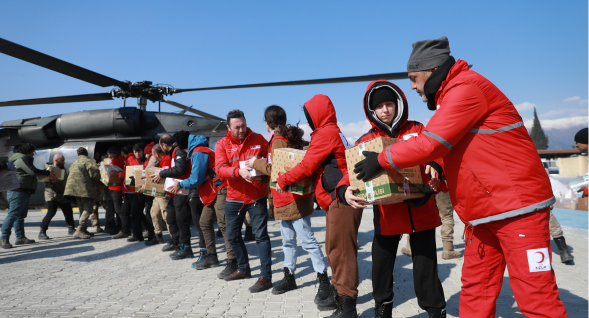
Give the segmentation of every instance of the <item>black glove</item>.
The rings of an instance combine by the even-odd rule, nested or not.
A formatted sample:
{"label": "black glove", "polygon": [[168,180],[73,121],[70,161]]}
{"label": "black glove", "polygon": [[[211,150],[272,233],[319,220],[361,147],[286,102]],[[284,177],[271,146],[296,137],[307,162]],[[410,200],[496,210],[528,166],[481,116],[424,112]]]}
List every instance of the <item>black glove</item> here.
{"label": "black glove", "polygon": [[382,167],[378,161],[378,153],[369,151],[363,151],[362,155],[363,154],[366,158],[355,165],[354,173],[358,173],[356,178],[363,181],[367,181],[374,175],[382,169]]}
{"label": "black glove", "polygon": [[425,205],[429,200],[434,193],[435,195],[435,191],[431,188],[429,184],[425,184],[424,186],[424,190],[425,196],[421,198],[416,198],[402,201],[404,202],[410,206],[415,207],[419,207]]}

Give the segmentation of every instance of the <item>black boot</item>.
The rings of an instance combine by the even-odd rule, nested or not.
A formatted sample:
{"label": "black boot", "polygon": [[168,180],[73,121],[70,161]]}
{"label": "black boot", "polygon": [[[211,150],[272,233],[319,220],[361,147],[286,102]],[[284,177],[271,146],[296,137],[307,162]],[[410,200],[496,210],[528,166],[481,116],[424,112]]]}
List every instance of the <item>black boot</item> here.
{"label": "black boot", "polygon": [[226,267],[216,276],[220,279],[224,279],[227,276],[234,272],[238,269],[238,264],[236,259],[229,259],[228,258],[227,263]]}
{"label": "black boot", "polygon": [[253,233],[252,228],[251,226],[246,226],[245,234],[244,235],[243,240],[246,242],[250,241],[254,241],[255,239],[255,237]]}
{"label": "black boot", "polygon": [[356,298],[344,298],[338,295],[337,300],[338,304],[336,310],[332,315],[328,316],[328,318],[358,318],[356,307]]}
{"label": "black boot", "polygon": [[277,295],[282,294],[288,291],[293,290],[298,288],[296,284],[295,275],[290,273],[288,268],[284,267],[283,269],[284,273],[284,278],[273,288],[272,293],[272,294]]}
{"label": "black boot", "polygon": [[439,312],[437,312],[437,311],[433,313],[428,312],[428,318],[446,318],[446,309],[443,309]]}
{"label": "black boot", "polygon": [[46,231],[41,229],[39,234],[38,237],[41,240],[48,240],[51,238],[47,236]]}
{"label": "black boot", "polygon": [[192,249],[190,246],[186,246],[183,244],[182,243],[180,250],[177,254],[171,256],[170,258],[173,260],[178,260],[188,258],[193,258],[194,256]]}
{"label": "black boot", "polygon": [[319,282],[319,287],[316,295],[314,301],[317,304],[322,301],[326,299],[329,295],[330,293],[330,282],[326,271],[323,273],[317,273],[317,279]]}
{"label": "black boot", "polygon": [[377,302],[375,306],[375,313],[374,317],[377,318],[392,318],[392,311],[393,305],[392,301],[390,302],[385,302],[379,303]]}
{"label": "black boot", "polygon": [[220,229],[218,229],[216,233],[216,237],[219,238],[223,238],[223,235]]}
{"label": "black boot", "polygon": [[162,251],[165,252],[175,251],[177,248],[179,246],[171,241],[168,241],[168,243],[162,247]]}
{"label": "black boot", "polygon": [[330,285],[329,291],[329,295],[323,300],[318,302],[317,304],[320,311],[330,311],[336,309],[338,304],[337,302],[338,298],[338,294],[334,286]]}
{"label": "black boot", "polygon": [[158,242],[158,244],[162,244],[164,243],[163,234],[159,233],[161,234],[156,234],[156,239]]}
{"label": "black boot", "polygon": [[159,244],[160,242],[157,237],[157,236],[152,237],[154,238],[148,239],[149,240],[145,241],[145,245],[147,246],[151,246]]}
{"label": "black boot", "polygon": [[204,260],[200,262],[196,262],[192,264],[192,267],[196,269],[197,270],[201,270],[209,268],[216,267],[220,266],[218,259],[217,254],[208,254],[208,253],[204,256]]}
{"label": "black boot", "polygon": [[574,258],[573,257],[570,253],[566,244],[566,242],[564,237],[554,238],[554,242],[555,242],[558,248],[562,264],[563,263],[567,263],[572,262]]}
{"label": "black boot", "polygon": [[74,234],[76,230],[74,226],[72,225],[70,226],[68,226],[68,235],[72,235]]}

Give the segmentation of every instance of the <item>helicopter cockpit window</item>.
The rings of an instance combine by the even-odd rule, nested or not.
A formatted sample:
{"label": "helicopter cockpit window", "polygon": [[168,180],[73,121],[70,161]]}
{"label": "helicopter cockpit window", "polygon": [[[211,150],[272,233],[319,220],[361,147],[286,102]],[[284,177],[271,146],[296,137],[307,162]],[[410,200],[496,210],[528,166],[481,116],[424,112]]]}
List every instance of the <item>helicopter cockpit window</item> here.
{"label": "helicopter cockpit window", "polygon": [[39,149],[35,151],[34,159],[34,163],[33,161],[34,166],[38,169],[44,170],[45,168],[45,164],[49,162],[53,158],[49,158],[51,150],[49,149]]}

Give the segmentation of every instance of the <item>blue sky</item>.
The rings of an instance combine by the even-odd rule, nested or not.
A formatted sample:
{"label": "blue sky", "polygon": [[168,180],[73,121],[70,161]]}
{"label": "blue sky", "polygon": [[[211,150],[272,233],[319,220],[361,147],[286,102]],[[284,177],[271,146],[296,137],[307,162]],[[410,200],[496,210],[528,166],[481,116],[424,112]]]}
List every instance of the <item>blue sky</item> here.
{"label": "blue sky", "polygon": [[[453,56],[474,65],[473,69],[494,82],[517,106],[524,120],[530,121],[535,104],[544,128],[555,130],[587,125],[588,71],[588,10],[586,1],[557,2],[541,1],[490,1],[475,4],[471,1],[402,3],[391,1],[354,2],[350,1],[301,1],[213,2],[181,1],[164,3],[160,1],[42,2],[4,2],[0,15],[1,37],[116,79],[135,82],[145,80],[186,88],[361,75],[405,71],[413,41],[448,36]],[[184,93],[173,96],[169,99],[224,117],[228,111],[237,108],[244,110],[249,125],[254,131],[264,132],[263,109],[273,103],[286,108],[290,123],[305,122],[300,106],[316,93],[331,96],[344,132],[351,140],[368,130],[361,102],[368,82],[290,87],[263,88]],[[0,100],[7,100],[105,92],[109,90],[0,54]],[[115,108],[122,106],[122,100],[104,102],[8,107],[0,108],[0,121],[50,115],[81,110]],[[410,88],[409,80],[396,80],[407,96],[410,108],[409,118],[425,122],[433,115]],[[162,104],[162,111],[178,111],[174,107]],[[157,105],[150,102],[147,110],[157,110]]]}

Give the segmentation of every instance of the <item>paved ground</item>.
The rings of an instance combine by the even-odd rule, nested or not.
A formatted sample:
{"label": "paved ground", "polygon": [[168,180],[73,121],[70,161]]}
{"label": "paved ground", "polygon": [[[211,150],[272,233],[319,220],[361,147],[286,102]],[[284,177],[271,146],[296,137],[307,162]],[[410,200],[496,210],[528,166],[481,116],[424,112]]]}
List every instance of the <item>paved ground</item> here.
{"label": "paved ground", "polygon": [[[233,282],[226,282],[215,277],[222,267],[198,272],[190,267],[193,260],[171,261],[166,254],[160,251],[161,246],[147,247],[141,243],[128,243],[123,240],[112,240],[107,234],[101,234],[90,240],[75,240],[68,236],[62,214],[57,214],[47,234],[54,239],[29,246],[0,251],[0,275],[2,281],[0,296],[0,317],[9,317],[204,317],[324,317],[330,313],[318,312],[313,301],[317,286],[310,259],[301,248],[296,276],[299,289],[275,297],[269,291],[256,294],[249,293],[247,288],[254,283],[260,273],[256,244],[252,242],[247,244],[251,257],[252,279]],[[568,266],[560,263],[559,256],[553,252],[553,266],[556,272],[560,295],[567,309],[569,317],[588,317],[588,311],[588,238],[587,231],[565,227],[565,236],[575,258],[576,265]],[[366,209],[363,217],[359,238],[360,293],[358,307],[361,317],[372,317],[374,303],[371,293],[371,271],[372,209]],[[394,317],[428,317],[417,305],[412,282],[412,266],[410,258],[399,253],[394,275],[395,282]],[[462,259],[449,261],[441,259],[441,248],[438,248],[439,274],[443,284],[447,300],[449,317],[457,317]],[[269,225],[272,247],[274,282],[281,280],[283,256],[278,222],[272,221]],[[524,317],[519,312],[509,285],[509,279],[505,275],[503,288],[498,301],[498,317]],[[44,212],[32,209],[26,221],[27,237],[37,239],[39,226]],[[323,246],[325,235],[325,214],[321,210],[312,220],[317,239]],[[460,251],[464,246],[460,237],[464,226],[458,220],[456,228],[455,243]],[[220,238],[217,242],[220,260],[225,260],[224,247]],[[4,220],[7,211],[0,211],[0,220]],[[438,229],[437,245],[442,246]],[[552,249],[557,250],[553,242]]]}

